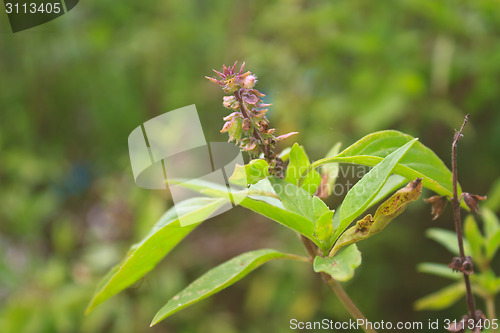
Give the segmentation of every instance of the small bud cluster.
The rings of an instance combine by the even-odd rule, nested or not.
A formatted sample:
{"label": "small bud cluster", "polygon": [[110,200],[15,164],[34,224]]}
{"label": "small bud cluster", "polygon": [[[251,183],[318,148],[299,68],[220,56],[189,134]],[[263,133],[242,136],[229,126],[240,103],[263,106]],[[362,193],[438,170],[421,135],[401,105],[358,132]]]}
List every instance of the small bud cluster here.
{"label": "small bud cluster", "polygon": [[224,91],[230,95],[223,97],[223,106],[233,112],[224,118],[225,123],[221,131],[229,133],[229,141],[235,141],[241,149],[248,152],[252,158],[257,158],[261,153],[269,163],[272,169],[282,169],[282,163],[273,151],[276,143],[298,133],[294,132],[276,137],[274,128],[270,128],[268,119],[266,118],[267,108],[272,104],[265,104],[262,99],[265,95],[254,88],[257,81],[257,77],[248,71],[243,73],[245,64],[244,62],[237,73],[235,69],[237,62],[231,67],[223,66],[222,72],[214,70],[220,77],[220,80],[210,77],[206,78],[222,87]]}

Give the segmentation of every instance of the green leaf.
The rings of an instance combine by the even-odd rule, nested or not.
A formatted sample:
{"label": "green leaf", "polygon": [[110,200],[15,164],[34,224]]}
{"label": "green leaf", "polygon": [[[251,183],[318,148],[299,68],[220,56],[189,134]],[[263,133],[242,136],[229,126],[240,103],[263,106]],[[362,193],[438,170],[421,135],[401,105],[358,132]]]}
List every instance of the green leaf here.
{"label": "green leaf", "polygon": [[[269,218],[289,228],[298,232],[311,240],[319,246],[319,242],[314,235],[314,231],[315,227],[314,222],[294,212],[283,209],[280,200],[269,198],[265,201],[257,200],[250,197],[247,197],[239,203],[239,205]],[[276,203],[271,204],[272,200]]]}
{"label": "green leaf", "polygon": [[451,306],[455,303],[461,298],[465,295],[465,287],[463,282],[459,282],[429,295],[420,299],[415,302],[414,306],[416,310],[440,310],[445,309]]}
{"label": "green leaf", "polygon": [[454,271],[447,266],[448,265],[433,263],[422,263],[417,266],[417,269],[419,272],[431,274],[438,276],[456,280],[462,278],[462,274],[457,272],[452,272]]}
{"label": "green leaf", "polygon": [[333,237],[334,231],[332,221],[334,212],[329,210],[322,215],[317,219],[315,229],[315,237],[319,240],[320,244],[320,248],[326,255],[333,245]]}
{"label": "green leaf", "polygon": [[[311,165],[307,156],[303,148],[296,143],[295,143],[291,149],[289,158],[290,160],[286,173],[285,181],[298,186],[304,189],[311,194],[315,193],[319,186],[321,181],[321,177],[319,173],[315,170],[309,170]],[[299,180],[301,182],[299,185]]]}
{"label": "green leaf", "polygon": [[493,259],[497,252],[500,247],[500,230],[498,230],[494,236],[489,240],[486,246],[486,255],[487,259],[491,261]]}
{"label": "green leaf", "polygon": [[393,193],[403,187],[410,181],[405,178],[401,176],[396,174],[392,174],[388,179],[382,188],[377,195],[370,203],[367,208],[367,209],[373,206],[379,202],[390,194]]}
{"label": "green leaf", "polygon": [[483,207],[481,208],[487,208],[494,212],[498,212],[500,208],[500,178],[498,178],[491,187],[491,188],[487,196],[487,200],[483,203]]}
{"label": "green leaf", "polygon": [[287,147],[281,151],[278,156],[283,162],[285,162],[289,160],[290,155],[291,147]]}
{"label": "green leaf", "polygon": [[[426,234],[429,238],[434,240],[442,245],[452,253],[456,255],[460,255],[459,254],[458,242],[456,233],[448,230],[440,229],[436,228],[432,228],[427,230]],[[464,251],[466,255],[470,255],[471,251],[469,243],[467,239],[464,239]]]}
{"label": "green leaf", "polygon": [[240,118],[235,118],[235,121],[228,131],[229,137],[229,141],[236,140],[237,143],[241,138],[242,134],[242,119]]}
{"label": "green leaf", "polygon": [[491,210],[485,207],[482,207],[481,212],[482,218],[484,222],[484,227],[485,235],[487,240],[491,239],[500,229],[500,222],[498,218],[495,213]]}
{"label": "green leaf", "polygon": [[373,168],[360,180],[355,184],[347,194],[339,210],[339,215],[340,222],[339,227],[336,231],[334,238],[336,238],[346,229],[349,224],[367,208],[370,203],[377,195],[380,191],[395,167],[405,154],[415,142],[418,139],[413,139],[389,155]]}
{"label": "green leaf", "polygon": [[469,214],[466,218],[464,224],[464,236],[468,241],[470,246],[471,252],[470,252],[473,259],[477,262],[482,262],[484,259],[483,249],[485,245],[484,239],[475,221],[473,216]]}
{"label": "green leaf", "polygon": [[285,208],[308,219],[313,223],[323,214],[330,209],[328,207],[321,199],[311,195],[303,189],[276,177],[270,177],[269,179],[276,193],[282,202]]}
{"label": "green leaf", "polygon": [[255,184],[261,180],[269,176],[269,166],[267,161],[262,159],[254,159],[247,164],[243,166],[236,164],[235,169],[229,180],[232,183],[239,186],[246,187],[251,184]]}
{"label": "green leaf", "polygon": [[[280,200],[271,196],[272,195],[277,196],[268,180],[264,179],[249,188],[242,191],[231,192],[234,199],[239,205],[269,218],[289,228],[298,232],[311,240],[319,247],[319,242],[314,235],[314,231],[315,227],[314,222],[303,216],[286,209]],[[214,183],[202,180],[190,180],[188,183],[177,180],[175,183],[183,186],[197,192],[213,197],[228,198],[228,188]]]}
{"label": "green leaf", "polygon": [[331,257],[341,248],[368,238],[382,231],[389,223],[403,212],[410,203],[416,201],[420,196],[422,189],[422,184],[420,179],[411,182],[405,187],[399,190],[383,203],[378,208],[373,217],[369,214],[357,222],[355,226],[351,227],[340,236],[330,254]]}
{"label": "green leaf", "polygon": [[[428,188],[441,195],[452,196],[452,176],[451,172],[437,155],[431,150],[419,142],[417,142],[400,161],[398,165],[394,168],[394,172],[409,179],[423,178],[423,185]],[[317,161],[312,164],[313,168],[328,163],[336,162],[341,163],[353,163],[371,166],[374,166],[391,153],[406,143],[413,139],[411,136],[394,130],[388,130],[370,134],[361,139],[335,157],[322,159]],[[462,192],[459,186],[459,194]],[[464,208],[467,206],[463,204]]]}
{"label": "green leaf", "polygon": [[354,275],[355,269],[360,265],[362,260],[360,252],[355,244],[352,244],[334,257],[321,257],[319,256],[315,257],[313,265],[315,272],[323,272],[329,274],[334,279],[338,281],[349,281]]}
{"label": "green leaf", "polygon": [[200,301],[226,288],[235,283],[266,262],[275,259],[289,259],[302,260],[302,257],[295,256],[290,254],[281,253],[270,249],[262,249],[242,254],[212,269],[193,282],[182,291],[169,300],[158,312],[152,322],[151,327],[174,313]]}
{"label": "green leaf", "polygon": [[[210,198],[192,198],[178,204],[173,208],[167,211],[153,228],[151,232],[138,243],[133,245],[127,255],[119,265],[115,267],[103,278],[87,308],[86,313],[88,313],[99,304],[119,292],[128,287],[137,281],[148,272],[152,270],[161,259],[166,255],[191,231],[227,201],[221,198],[214,199]],[[189,224],[184,227],[180,225],[179,217]]]}

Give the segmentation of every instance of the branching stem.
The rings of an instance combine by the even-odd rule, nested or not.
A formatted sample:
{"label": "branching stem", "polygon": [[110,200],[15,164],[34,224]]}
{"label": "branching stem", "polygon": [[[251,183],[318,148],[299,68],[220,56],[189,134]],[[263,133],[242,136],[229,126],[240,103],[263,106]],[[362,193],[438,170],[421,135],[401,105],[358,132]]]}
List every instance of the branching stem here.
{"label": "branching stem", "polygon": [[[468,120],[469,113],[465,118],[460,130],[455,132],[455,134],[452,146],[452,166],[453,196],[452,200],[453,210],[453,215],[459,248],[459,252],[461,259],[465,260],[465,255],[463,241],[463,233],[462,222],[460,214],[460,200],[458,194],[457,158],[457,146],[462,134],[464,128]],[[476,314],[476,308],[474,296],[473,294],[469,277],[466,273],[463,273],[465,286],[466,286],[466,300],[469,312],[469,318],[473,318],[477,321]]]}

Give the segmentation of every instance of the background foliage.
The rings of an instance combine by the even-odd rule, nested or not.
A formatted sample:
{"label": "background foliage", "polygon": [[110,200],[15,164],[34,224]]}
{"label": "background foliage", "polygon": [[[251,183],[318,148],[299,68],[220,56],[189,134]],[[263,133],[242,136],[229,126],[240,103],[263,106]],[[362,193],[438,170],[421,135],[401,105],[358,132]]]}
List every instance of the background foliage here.
{"label": "background foliage", "polygon": [[[345,321],[349,316],[315,276],[300,265],[273,263],[220,294],[149,329],[150,316],[170,297],[210,267],[244,251],[268,246],[296,254],[303,251],[295,235],[239,207],[199,227],[156,271],[127,292],[116,296],[86,318],[82,314],[99,278],[123,256],[129,244],[140,239],[170,205],[167,193],[138,189],[133,182],[128,156],[127,137],[131,130],[151,117],[192,103],[197,105],[208,141],[222,141],[220,91],[202,77],[222,64],[245,59],[249,70],[260,75],[259,88],[273,105],[267,116],[280,132],[299,131],[298,142],[306,147],[312,160],[322,157],[335,142],[342,141],[344,147],[372,131],[392,128],[411,134],[448,161],[453,131],[468,112],[472,115],[459,151],[459,174],[462,187],[472,193],[486,194],[499,177],[500,105],[500,9],[494,0],[458,1],[407,0],[395,1],[228,1],[158,1],[124,2],[87,0],[61,18],[40,27],[16,34],[10,33],[5,13],[0,14],[0,254],[0,332],[154,332],[159,331],[206,332],[259,332],[272,326],[277,332],[288,332],[289,319],[309,320],[326,318]],[[383,233],[360,245],[364,263],[346,288],[370,320],[400,321],[458,317],[465,311],[463,302],[443,312],[413,312],[414,300],[446,285],[447,281],[416,272],[417,262],[448,262],[451,256],[424,235],[426,228],[433,226],[428,209],[420,200]],[[438,220],[439,227],[452,229],[450,210]]]}

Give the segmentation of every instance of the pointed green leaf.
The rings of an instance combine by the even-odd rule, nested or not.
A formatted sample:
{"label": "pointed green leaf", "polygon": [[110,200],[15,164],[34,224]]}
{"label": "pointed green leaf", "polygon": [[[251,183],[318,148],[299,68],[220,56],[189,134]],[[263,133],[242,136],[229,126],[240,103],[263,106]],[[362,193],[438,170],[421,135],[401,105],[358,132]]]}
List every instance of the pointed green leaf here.
{"label": "pointed green leaf", "polygon": [[414,307],[417,310],[440,310],[445,309],[449,307],[455,303],[461,298],[465,295],[465,287],[463,282],[459,282],[427,296],[420,299],[415,302]]}
{"label": "pointed green leaf", "polygon": [[269,176],[269,167],[268,162],[262,159],[253,159],[250,163],[243,166],[236,164],[235,169],[229,180],[232,183],[239,186],[246,187],[251,184],[254,184],[263,179]]}
{"label": "pointed green leaf", "polygon": [[212,269],[193,282],[182,291],[176,295],[161,308],[153,319],[151,327],[174,313],[202,300],[226,288],[235,283],[266,262],[275,259],[286,259],[307,260],[304,258],[289,254],[282,253],[269,249],[263,249],[242,254]]}
{"label": "pointed green leaf", "polygon": [[[452,253],[456,255],[460,255],[459,254],[458,242],[456,233],[448,230],[441,229],[435,228],[427,229],[426,236],[434,240],[439,243],[447,249]],[[471,251],[469,243],[466,238],[464,241],[464,251],[466,255],[470,255]]]}
{"label": "pointed green leaf", "polygon": [[[409,179],[423,178],[423,184],[424,186],[441,195],[452,196],[452,176],[451,172],[437,155],[431,150],[418,141],[411,148],[408,152],[395,168],[393,172]],[[371,166],[377,165],[381,160],[406,143],[413,139],[411,136],[394,130],[387,130],[373,133],[364,137],[351,146],[346,149],[337,156],[316,161],[312,165],[313,168],[329,163],[335,162],[342,163],[353,163]],[[459,194],[462,192],[459,187]],[[462,206],[467,209],[465,204]]]}
{"label": "pointed green leaf", "polygon": [[[314,194],[318,188],[321,181],[321,177],[319,173],[315,170],[309,170],[311,165],[307,156],[303,148],[295,142],[290,152],[289,160],[290,160],[286,173],[285,181],[290,183],[294,185],[298,185],[309,193]],[[299,180],[301,182],[299,185]]]}
{"label": "pointed green leaf", "polygon": [[360,180],[355,184],[347,194],[339,210],[340,218],[339,228],[337,229],[334,238],[338,237],[356,217],[360,215],[368,206],[373,199],[375,198],[382,188],[395,167],[405,154],[415,142],[417,139],[412,140],[390,154],[372,169]]}
{"label": "pointed green leaf", "polygon": [[[159,261],[166,255],[191,231],[220,207],[224,204],[225,200],[221,198],[214,199],[210,198],[192,198],[178,204],[173,208],[166,212],[148,235],[140,242],[133,245],[127,255],[120,264],[112,269],[101,281],[86,311],[87,314],[95,307],[102,302],[136,282],[143,276],[154,268]],[[184,227],[180,225],[179,218],[180,216],[188,225]]]}
{"label": "pointed green leaf", "polygon": [[360,252],[355,244],[352,244],[344,249],[344,250],[334,257],[321,257],[319,256],[315,257],[313,265],[315,272],[323,272],[329,274],[334,279],[338,281],[349,281],[354,275],[355,269],[360,265],[362,260]]}
{"label": "pointed green leaf", "polygon": [[370,237],[382,231],[389,223],[403,212],[410,203],[416,201],[420,196],[422,189],[422,184],[420,179],[411,182],[405,187],[399,190],[383,203],[379,207],[373,217],[369,214],[364,218],[356,223],[356,225],[350,228],[341,235],[335,244],[335,246],[331,252],[330,256],[334,255],[339,249]]}

